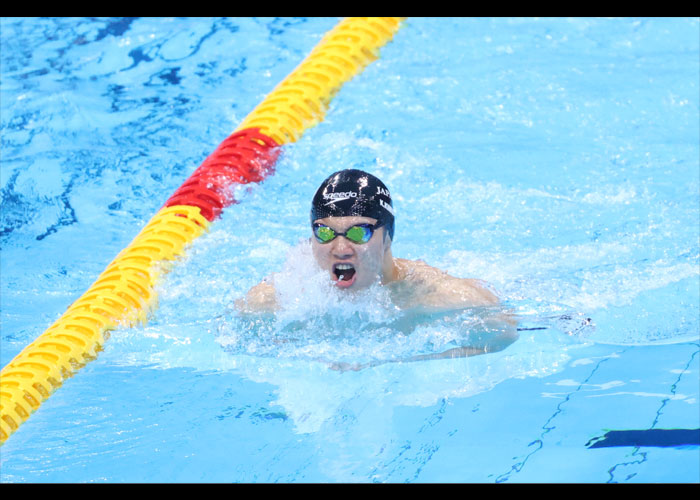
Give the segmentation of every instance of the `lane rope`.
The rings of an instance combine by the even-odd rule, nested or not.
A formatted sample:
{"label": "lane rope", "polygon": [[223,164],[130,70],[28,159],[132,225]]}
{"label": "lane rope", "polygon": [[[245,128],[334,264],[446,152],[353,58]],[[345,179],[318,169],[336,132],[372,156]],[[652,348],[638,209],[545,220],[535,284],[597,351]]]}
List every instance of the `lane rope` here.
{"label": "lane rope", "polygon": [[193,240],[205,233],[224,208],[236,202],[232,195],[232,185],[261,181],[273,173],[280,146],[297,141],[307,129],[322,121],[332,99],[342,86],[378,58],[380,48],[390,41],[400,27],[403,17],[375,18],[345,18],[326,34],[301,64],[282,81],[204,161],[172,195],[127,247],[123,249],[90,286],[49,328],[20,352],[0,373],[0,443],[4,443],[63,382],[97,356],[113,329],[143,324],[157,305],[155,285],[175,262],[185,255],[187,247]]}

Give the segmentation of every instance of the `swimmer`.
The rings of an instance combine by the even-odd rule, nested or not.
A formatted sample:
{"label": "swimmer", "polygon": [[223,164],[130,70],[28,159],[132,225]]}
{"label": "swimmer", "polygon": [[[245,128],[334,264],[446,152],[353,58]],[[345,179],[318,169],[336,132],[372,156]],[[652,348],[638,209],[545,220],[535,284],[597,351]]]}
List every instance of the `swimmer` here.
{"label": "swimmer", "polygon": [[[347,294],[366,289],[376,283],[386,286],[393,302],[399,309],[416,313],[435,313],[472,308],[492,308],[499,305],[499,299],[480,280],[455,277],[420,260],[411,260],[393,257],[391,245],[394,237],[394,211],[390,192],[383,182],[371,174],[355,169],[347,169],[335,173],[324,180],[313,198],[310,217],[312,253],[317,263],[328,275],[335,287]],[[243,313],[273,313],[279,308],[272,279],[267,278],[250,290],[245,298],[236,301],[236,308]],[[506,324],[508,331],[515,332],[514,323],[506,314],[491,315],[491,320]],[[471,355],[475,353],[471,348],[460,355]]]}
{"label": "swimmer", "polygon": [[[360,170],[350,169],[334,173],[323,182],[313,198],[310,219],[313,236],[311,240],[313,256],[320,267],[325,270],[336,287],[349,293],[367,288],[376,282],[388,287],[395,304],[402,309],[418,309],[424,312],[437,312],[474,307],[498,305],[499,299],[478,280],[453,277],[421,260],[410,260],[393,257],[391,245],[394,235],[394,212],[390,192],[380,179]],[[274,285],[267,279],[250,290],[244,301],[238,301],[239,309],[251,312],[274,312],[278,308]]]}

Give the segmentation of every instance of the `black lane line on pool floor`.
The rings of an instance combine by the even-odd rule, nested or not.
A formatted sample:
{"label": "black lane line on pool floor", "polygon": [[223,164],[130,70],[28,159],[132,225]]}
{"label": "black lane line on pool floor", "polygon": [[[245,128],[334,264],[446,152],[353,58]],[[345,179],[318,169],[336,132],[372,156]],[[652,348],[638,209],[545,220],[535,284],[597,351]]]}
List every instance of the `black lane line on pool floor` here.
{"label": "black lane line on pool floor", "polygon": [[586,445],[589,449],[595,448],[616,447],[673,447],[693,445],[700,445],[700,429],[645,429],[643,430],[614,430],[606,432],[603,436],[591,439]]}
{"label": "black lane line on pool floor", "polygon": [[[700,429],[660,429],[654,428],[658,421],[663,409],[671,398],[665,398],[662,402],[651,428],[640,430],[612,430],[607,432],[602,436],[591,439],[586,445],[589,449],[594,448],[629,446],[638,447],[670,447],[700,445]],[[691,355],[685,367],[680,373],[676,381],[672,384],[671,391],[672,396],[676,394],[676,389],[683,375],[690,372],[690,367],[695,357],[700,351],[695,350]]]}

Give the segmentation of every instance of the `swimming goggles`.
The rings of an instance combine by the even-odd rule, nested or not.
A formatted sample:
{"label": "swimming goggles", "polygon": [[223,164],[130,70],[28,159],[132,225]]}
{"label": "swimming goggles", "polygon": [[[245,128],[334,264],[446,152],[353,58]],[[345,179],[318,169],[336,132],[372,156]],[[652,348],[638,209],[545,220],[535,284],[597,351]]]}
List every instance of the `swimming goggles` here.
{"label": "swimming goggles", "polygon": [[343,233],[337,232],[329,227],[319,223],[313,223],[313,229],[314,235],[319,243],[325,244],[330,242],[339,236],[343,236],[351,242],[357,244],[363,244],[368,242],[371,238],[375,230],[379,228],[383,224],[370,225],[372,224],[360,224],[352,226]]}

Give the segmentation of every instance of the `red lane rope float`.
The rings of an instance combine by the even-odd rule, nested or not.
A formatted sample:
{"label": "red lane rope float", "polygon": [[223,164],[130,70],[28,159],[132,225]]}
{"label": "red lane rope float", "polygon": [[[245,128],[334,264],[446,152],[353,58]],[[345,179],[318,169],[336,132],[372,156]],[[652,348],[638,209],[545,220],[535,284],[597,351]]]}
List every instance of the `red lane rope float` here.
{"label": "red lane rope float", "polygon": [[232,185],[259,182],[272,173],[279,153],[277,142],[262,133],[256,128],[239,130],[229,136],[193,173],[174,193],[165,203],[165,207],[184,205],[199,207],[203,216],[210,222],[219,216],[224,207],[236,202],[230,189]]}
{"label": "red lane rope float", "polygon": [[235,202],[231,185],[259,182],[273,173],[280,146],[298,140],[306,129],[322,121],[331,99],[342,85],[378,57],[379,48],[389,41],[400,26],[402,18],[346,18],[327,33],[305,60],[250,113],[236,131],[219,145],[175,192],[127,247],[121,251],[94,283],[55,323],[17,355],[0,373],[0,443],[4,443],[60,384],[97,355],[112,329],[144,322],[157,299],[154,287],[157,279],[167,270],[167,264],[184,255],[186,246],[204,232],[225,207]]}

